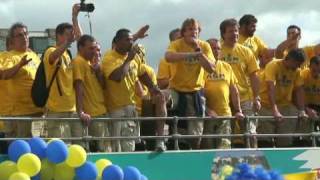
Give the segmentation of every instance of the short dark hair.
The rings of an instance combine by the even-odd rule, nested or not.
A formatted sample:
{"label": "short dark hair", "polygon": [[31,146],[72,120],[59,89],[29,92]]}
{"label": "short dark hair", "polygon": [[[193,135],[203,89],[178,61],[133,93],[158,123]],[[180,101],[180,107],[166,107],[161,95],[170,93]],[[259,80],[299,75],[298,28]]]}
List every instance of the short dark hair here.
{"label": "short dark hair", "polygon": [[298,48],[290,50],[285,58],[287,60],[291,59],[292,60],[297,61],[301,63],[303,63],[305,60],[305,54],[303,50],[304,49]]}
{"label": "short dark hair", "polygon": [[170,31],[169,36],[169,40],[172,41],[174,40],[174,35],[179,32],[180,34],[180,28],[175,28],[177,29],[172,29],[174,30]]}
{"label": "short dark hair", "polygon": [[113,43],[116,43],[121,39],[126,36],[130,33],[130,30],[123,28],[121,29],[119,29],[116,33],[115,37],[113,39]]}
{"label": "short dark hair", "polygon": [[73,29],[73,25],[69,23],[62,23],[58,25],[57,26],[55,32],[57,37],[57,35],[62,35],[65,31],[67,29]]}
{"label": "short dark hair", "polygon": [[313,64],[319,65],[320,63],[320,56],[318,55],[314,56],[310,59],[310,65]]}
{"label": "short dark hair", "polygon": [[85,44],[87,41],[94,42],[96,41],[94,37],[90,35],[85,34],[81,36],[77,42],[77,50],[81,49],[79,48],[85,46]]}
{"label": "short dark hair", "polygon": [[298,30],[301,35],[301,28],[299,26],[295,25],[290,25],[289,27],[288,25],[287,31],[288,33],[289,29],[298,29]]}
{"label": "short dark hair", "polygon": [[231,19],[225,19],[225,20],[221,22],[220,27],[220,34],[222,39],[223,39],[223,35],[225,32],[227,27],[231,26],[235,26],[239,27],[237,20],[233,18],[229,18]]}
{"label": "short dark hair", "polygon": [[9,30],[8,37],[11,41],[12,39],[13,37],[14,39],[14,31],[19,28],[25,28],[28,32],[28,29],[26,25],[21,22],[16,22],[18,23],[15,23],[11,26]]}
{"label": "short dark hair", "polygon": [[250,14],[246,14],[244,15],[240,18],[239,23],[240,26],[252,24],[250,23],[257,23],[258,21],[256,17]]}

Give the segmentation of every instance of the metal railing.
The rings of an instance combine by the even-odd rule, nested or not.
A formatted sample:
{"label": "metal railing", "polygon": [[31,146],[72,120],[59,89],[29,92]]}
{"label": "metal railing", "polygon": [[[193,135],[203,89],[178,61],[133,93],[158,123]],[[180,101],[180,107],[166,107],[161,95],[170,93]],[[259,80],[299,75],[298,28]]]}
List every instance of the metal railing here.
{"label": "metal railing", "polygon": [[[178,122],[181,120],[194,121],[205,120],[203,121],[213,120],[217,121],[228,120],[233,120],[237,119],[233,116],[221,116],[213,118],[214,117],[176,117],[142,117],[128,118],[124,117],[120,118],[93,118],[92,121],[104,122],[109,121],[156,121],[158,120],[173,121],[172,134],[161,136],[124,136],[102,137],[93,137],[88,134],[88,128],[86,125],[85,130],[86,134],[81,137],[59,138],[65,140],[81,140],[87,142],[94,140],[126,140],[149,139],[174,139],[174,149],[177,150],[179,149],[179,139],[206,138],[212,138],[216,139],[221,138],[237,138],[242,137],[246,139],[246,147],[249,148],[250,146],[250,138],[255,137],[259,138],[263,137],[312,137],[312,146],[316,148],[316,143],[317,137],[320,137],[320,132],[314,131],[314,125],[316,121],[320,121],[319,119],[309,119],[311,127],[310,128],[311,133],[298,133],[276,134],[253,134],[249,132],[249,125],[250,119],[257,119],[265,121],[275,121],[273,116],[247,116],[242,120],[245,121],[246,127],[244,134],[216,134],[194,135],[183,135],[178,133]],[[62,121],[75,122],[79,122],[79,118],[60,118],[38,117],[1,117],[0,121],[29,121],[33,122],[42,121],[54,121],[58,122]],[[17,139],[30,139],[28,138],[0,138],[0,141],[11,141]],[[298,116],[284,116],[283,119],[291,120],[298,119]],[[50,137],[48,138],[42,138],[48,140],[56,137]]]}

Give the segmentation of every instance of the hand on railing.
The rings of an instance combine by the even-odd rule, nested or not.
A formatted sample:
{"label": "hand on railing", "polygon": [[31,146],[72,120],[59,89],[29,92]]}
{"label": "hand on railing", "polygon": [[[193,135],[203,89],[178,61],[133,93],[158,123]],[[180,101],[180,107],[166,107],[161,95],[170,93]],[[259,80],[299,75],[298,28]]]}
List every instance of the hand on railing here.
{"label": "hand on railing", "polygon": [[85,126],[89,126],[91,121],[91,116],[90,115],[83,112],[82,111],[79,115],[79,117],[82,122]]}
{"label": "hand on railing", "polygon": [[239,120],[243,120],[245,116],[244,115],[242,112],[236,112],[234,116],[235,116],[235,118]]}
{"label": "hand on railing", "polygon": [[304,110],[300,110],[298,113],[298,119],[301,120],[308,120],[309,118],[305,111]]}

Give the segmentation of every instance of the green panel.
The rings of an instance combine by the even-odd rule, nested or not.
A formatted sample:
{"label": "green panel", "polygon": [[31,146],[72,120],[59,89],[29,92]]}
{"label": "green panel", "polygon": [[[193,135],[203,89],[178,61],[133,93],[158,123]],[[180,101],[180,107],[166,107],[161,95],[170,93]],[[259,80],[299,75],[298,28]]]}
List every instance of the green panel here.
{"label": "green panel", "polygon": [[211,173],[211,166],[214,153],[213,151],[191,151],[187,152],[177,152],[155,153],[136,153],[126,154],[122,153],[112,154],[93,154],[89,156],[89,160],[94,161],[102,158],[106,158],[110,160],[114,163],[119,165],[123,167],[130,165],[136,166],[140,171],[148,177],[153,180],[201,180],[210,180],[211,178],[210,171]]}
{"label": "green panel", "polygon": [[285,174],[301,172],[305,171],[309,171],[311,169],[300,168],[302,165],[306,163],[306,161],[303,161],[293,160],[293,158],[306,151],[304,150],[306,149],[300,149],[298,150],[276,150],[278,151],[272,150],[265,150],[264,153],[268,161],[271,166],[271,169],[275,169],[280,171],[281,173]]}

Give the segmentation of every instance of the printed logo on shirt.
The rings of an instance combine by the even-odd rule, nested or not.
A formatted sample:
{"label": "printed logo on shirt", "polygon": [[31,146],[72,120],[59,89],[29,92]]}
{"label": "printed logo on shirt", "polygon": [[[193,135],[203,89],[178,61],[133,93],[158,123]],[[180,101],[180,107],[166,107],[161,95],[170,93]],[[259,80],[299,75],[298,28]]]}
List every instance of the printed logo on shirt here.
{"label": "printed logo on shirt", "polygon": [[277,80],[277,84],[279,84],[281,86],[288,86],[292,84],[294,82],[285,75],[278,75]]}
{"label": "printed logo on shirt", "polygon": [[312,85],[310,86],[306,86],[304,89],[306,94],[316,95],[320,95],[320,87],[315,86],[317,85]]}
{"label": "printed logo on shirt", "polygon": [[230,54],[227,55],[223,57],[222,58],[223,61],[225,61],[230,64],[236,64],[240,62],[240,59],[237,57],[235,57]]}
{"label": "printed logo on shirt", "polygon": [[218,81],[225,80],[225,75],[222,73],[214,73],[216,72],[209,74],[207,77],[208,79],[214,81]]}

